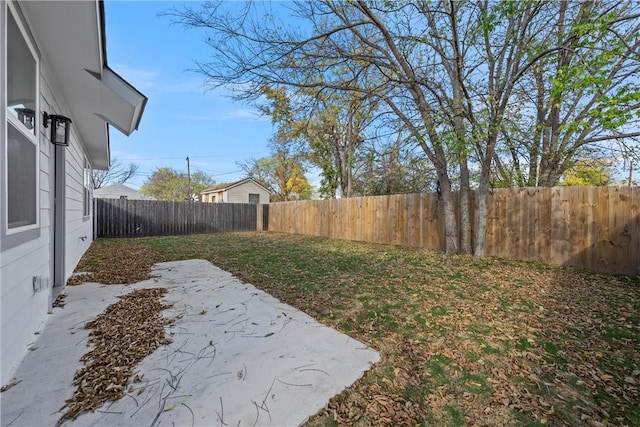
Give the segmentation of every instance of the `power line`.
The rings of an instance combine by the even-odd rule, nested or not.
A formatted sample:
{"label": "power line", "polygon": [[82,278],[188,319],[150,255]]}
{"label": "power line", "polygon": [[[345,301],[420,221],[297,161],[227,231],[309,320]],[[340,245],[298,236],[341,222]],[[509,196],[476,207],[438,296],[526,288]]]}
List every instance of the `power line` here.
{"label": "power line", "polygon": [[[138,171],[132,174],[131,175],[131,176],[142,177],[148,177],[152,176],[154,172],[152,171]],[[243,170],[235,170],[231,171],[216,173],[207,173],[209,176],[213,177],[232,174],[240,172],[243,172]],[[197,172],[204,172],[206,173],[206,170],[198,169],[197,168]]]}
{"label": "power line", "polygon": [[223,172],[223,173],[213,174],[210,176],[218,176],[231,174],[241,172],[244,170],[234,170],[236,171]]}
{"label": "power line", "polygon": [[[113,157],[118,160],[135,161],[161,160],[182,160],[185,158],[183,157],[172,157],[150,158],[129,158]],[[190,156],[191,159],[198,158],[210,158],[231,157],[235,157],[231,155],[208,155],[206,156]]]}

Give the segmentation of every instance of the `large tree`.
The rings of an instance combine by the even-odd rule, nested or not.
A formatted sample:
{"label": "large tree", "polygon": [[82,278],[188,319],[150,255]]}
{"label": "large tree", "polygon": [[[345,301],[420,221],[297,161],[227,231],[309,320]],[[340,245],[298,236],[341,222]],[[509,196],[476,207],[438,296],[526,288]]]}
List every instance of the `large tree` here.
{"label": "large tree", "polygon": [[414,145],[407,144],[400,133],[395,141],[385,144],[380,147],[370,146],[358,159],[355,166],[354,187],[355,194],[362,195],[382,195],[435,192],[437,188],[437,180],[434,168],[428,160],[424,158],[419,149]]}
{"label": "large tree", "polygon": [[282,86],[275,89],[265,88],[265,96],[269,103],[261,106],[261,110],[267,115],[271,116],[273,122],[277,127],[276,133],[270,145],[275,151],[279,150],[278,145],[286,145],[289,152],[295,151],[301,162],[308,162],[320,170],[321,184],[319,192],[325,198],[352,197],[354,184],[354,167],[365,141],[364,131],[371,119],[375,105],[359,93],[334,93],[310,91],[301,88],[295,91],[288,91]]}
{"label": "large tree", "polygon": [[271,189],[273,201],[284,201],[306,199],[311,198],[311,186],[306,178],[305,155],[303,148],[304,143],[305,123],[295,120],[295,114],[287,94],[283,87],[272,87],[265,85],[260,89],[267,103],[260,104],[260,108],[264,114],[270,116],[275,129],[275,134],[269,142],[271,153],[269,157],[247,160],[238,164],[248,176],[257,180],[267,187]]}
{"label": "large tree", "polygon": [[162,167],[156,169],[148,179],[143,184],[140,189],[141,193],[154,197],[159,200],[176,201],[195,201],[199,199],[200,192],[213,185],[215,181],[205,173],[200,171],[194,172],[189,176],[185,174],[168,167]]}
{"label": "large tree", "polygon": [[500,129],[504,140],[504,157],[497,157],[499,179],[519,185],[536,186],[555,186],[565,171],[579,160],[634,156],[634,138],[639,137],[640,87],[636,76],[640,73],[640,39],[636,36],[640,31],[640,4],[631,1],[601,2],[586,1],[582,2],[558,2],[546,19],[547,25],[543,37],[539,35],[529,43],[526,54],[533,65],[524,73],[517,88],[518,108],[512,108],[508,122]]}
{"label": "large tree", "polygon": [[[436,172],[445,215],[445,243],[447,252],[471,251],[469,198],[469,164],[479,171],[475,255],[483,256],[491,184],[495,162],[508,152],[513,140],[541,129],[551,143],[569,128],[599,124],[602,131],[584,140],[583,146],[622,134],[638,110],[637,83],[632,77],[637,56],[637,4],[630,1],[609,4],[589,2],[439,1],[410,1],[406,2],[317,0],[295,2],[291,7],[296,17],[306,24],[296,29],[272,15],[257,10],[265,4],[247,3],[243,10],[220,3],[208,3],[200,10],[187,8],[173,13],[184,25],[208,29],[209,43],[216,54],[198,67],[212,86],[234,85],[238,100],[257,100],[265,84],[326,93],[356,94],[379,104],[395,127],[401,126],[421,148]],[[580,106],[570,94],[581,92],[591,95],[602,106],[583,110],[594,120],[564,121],[557,111],[571,112]],[[543,137],[538,154],[557,164],[553,149],[568,162],[579,152],[566,145],[545,144]],[[453,182],[460,183],[460,234]],[[532,110],[537,112],[533,132],[522,132]],[[542,108],[522,101],[532,97],[542,100]],[[624,68],[618,79],[608,80],[617,69]],[[612,85],[615,96],[605,90]]]}
{"label": "large tree", "polygon": [[326,196],[336,198],[338,191],[341,197],[351,197],[354,193],[354,167],[358,159],[359,153],[365,141],[365,130],[371,121],[377,105],[365,95],[355,92],[320,94],[316,98],[316,109],[313,114],[306,132],[306,136],[309,149],[309,160],[321,170],[322,183],[320,192]]}
{"label": "large tree", "polygon": [[[312,29],[310,33],[303,34],[275,20],[274,15],[256,14],[253,3],[247,3],[246,7],[239,15],[225,9],[224,3],[206,3],[201,10],[186,8],[173,14],[186,26],[206,28],[209,32],[208,43],[216,53],[209,62],[199,64],[200,69],[212,86],[235,85],[238,99],[257,99],[265,83],[324,91],[353,92],[377,99],[388,108],[409,131],[419,144],[436,169],[443,199],[445,218],[445,239],[447,252],[458,252],[458,237],[454,196],[449,175],[447,152],[437,128],[441,120],[432,105],[418,67],[413,66],[412,62],[423,63],[423,55],[411,47],[417,45],[414,40],[393,33],[392,29],[403,29],[394,22],[385,23],[365,2],[348,2],[328,1],[295,2],[296,14],[306,20]],[[346,63],[356,68],[355,73],[344,74],[337,71]],[[377,79],[363,79],[370,73],[376,73]],[[393,14],[380,10],[392,19]],[[397,13],[406,6],[398,6]],[[379,4],[383,9],[389,4]]]}
{"label": "large tree", "polygon": [[249,178],[253,178],[272,191],[271,201],[286,201],[310,199],[313,191],[312,187],[305,175],[305,169],[303,164],[294,157],[290,157],[287,153],[281,150],[268,157],[247,160],[237,163]]}

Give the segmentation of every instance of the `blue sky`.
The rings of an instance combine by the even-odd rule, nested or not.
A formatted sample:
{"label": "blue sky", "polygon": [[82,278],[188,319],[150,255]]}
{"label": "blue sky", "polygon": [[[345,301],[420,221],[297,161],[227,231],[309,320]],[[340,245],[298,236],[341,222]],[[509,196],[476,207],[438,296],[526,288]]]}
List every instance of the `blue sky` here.
{"label": "blue sky", "polygon": [[[147,96],[149,100],[138,131],[127,137],[111,127],[111,156],[125,163],[133,162],[139,166],[137,174],[127,185],[138,189],[157,167],[169,167],[186,173],[186,156],[190,157],[191,171],[204,171],[219,183],[234,181],[244,176],[236,162],[269,155],[268,142],[274,132],[269,118],[259,116],[254,109],[225,97],[222,90],[208,91],[203,85],[203,76],[190,70],[194,68],[196,60],[205,61],[212,52],[205,43],[206,35],[202,30],[188,29],[172,23],[170,17],[158,15],[164,11],[187,4],[197,7],[201,1],[174,2],[168,1],[141,1],[105,0],[108,64],[113,69]],[[312,170],[306,175],[312,184],[319,185],[318,171]],[[628,171],[619,173],[616,179],[627,177]]]}
{"label": "blue sky", "polygon": [[191,172],[204,171],[220,183],[240,179],[244,175],[235,162],[269,155],[267,144],[272,134],[272,127],[269,118],[260,117],[255,110],[223,96],[222,91],[208,91],[203,85],[203,76],[188,70],[194,68],[194,60],[205,60],[211,52],[203,41],[205,34],[198,30],[186,30],[181,26],[171,24],[171,19],[157,14],[184,3],[163,1],[121,1],[107,0],[105,4],[107,43],[107,59],[110,67],[147,96],[149,100],[138,130],[128,138],[112,127],[110,131],[111,155],[124,163],[135,162],[139,167],[138,174],[126,184],[137,189],[157,167],[170,167],[186,173],[186,156],[190,158]]}

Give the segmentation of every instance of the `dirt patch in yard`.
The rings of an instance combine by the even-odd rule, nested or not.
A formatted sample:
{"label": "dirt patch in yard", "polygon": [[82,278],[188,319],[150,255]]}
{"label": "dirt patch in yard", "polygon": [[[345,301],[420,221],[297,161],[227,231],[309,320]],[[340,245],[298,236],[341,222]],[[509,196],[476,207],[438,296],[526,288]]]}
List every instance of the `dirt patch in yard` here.
{"label": "dirt patch in yard", "polygon": [[199,258],[206,259],[335,328],[377,349],[384,359],[351,388],[330,401],[326,410],[311,420],[310,425],[588,425],[640,425],[640,285],[637,279],[590,273],[539,264],[491,258],[482,260],[416,249],[270,233],[239,233],[142,239],[96,240],[77,269],[119,283],[131,283],[147,277],[154,262]]}

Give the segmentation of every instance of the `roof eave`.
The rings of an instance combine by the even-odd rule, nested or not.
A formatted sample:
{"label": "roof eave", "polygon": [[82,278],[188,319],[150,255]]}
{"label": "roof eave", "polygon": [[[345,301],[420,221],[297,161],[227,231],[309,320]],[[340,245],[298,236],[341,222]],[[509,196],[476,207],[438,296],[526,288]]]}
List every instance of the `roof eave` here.
{"label": "roof eave", "polygon": [[105,34],[104,3],[100,0],[78,2],[21,2],[20,6],[27,20],[41,52],[42,61],[50,71],[55,98],[60,110],[55,112],[71,116],[76,133],[84,146],[89,160],[95,168],[108,168],[110,164],[108,123],[127,135],[138,129],[148,98],[107,66]]}

